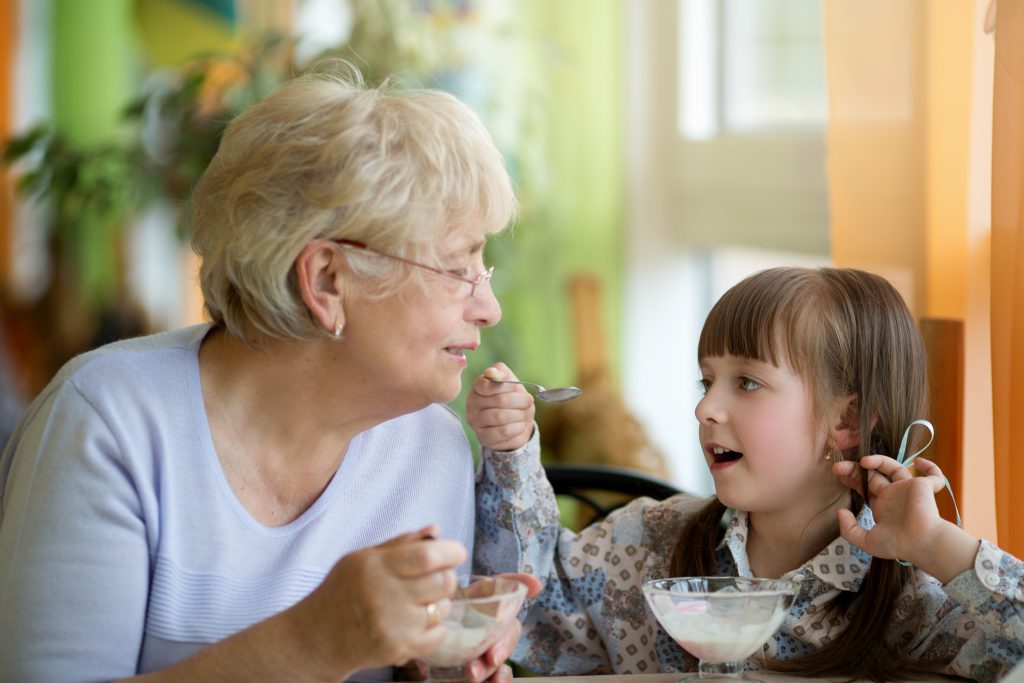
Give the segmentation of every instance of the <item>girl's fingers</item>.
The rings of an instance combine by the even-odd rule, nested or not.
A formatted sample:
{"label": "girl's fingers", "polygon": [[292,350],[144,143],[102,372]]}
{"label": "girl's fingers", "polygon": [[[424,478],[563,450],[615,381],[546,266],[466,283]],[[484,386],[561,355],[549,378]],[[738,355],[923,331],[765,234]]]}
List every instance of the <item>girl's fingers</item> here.
{"label": "girl's fingers", "polygon": [[863,492],[861,488],[861,481],[856,463],[849,461],[835,462],[832,467],[833,473],[839,477],[840,483],[855,491],[863,496]]}
{"label": "girl's fingers", "polygon": [[932,461],[919,457],[913,462],[913,467],[920,477],[924,477],[929,479],[933,493],[940,493],[946,486],[946,479],[938,465]]}
{"label": "girl's fingers", "polygon": [[867,473],[867,484],[870,493],[876,495],[878,494],[888,486],[892,484],[892,481],[884,475],[875,470],[869,470]]}
{"label": "girl's fingers", "polygon": [[855,515],[849,510],[841,508],[838,512],[838,518],[841,537],[858,548],[864,549],[864,545],[866,541],[867,531],[858,524]]}
{"label": "girl's fingers", "polygon": [[492,678],[495,683],[512,683],[513,679],[513,672],[511,667],[506,664],[502,664],[498,671],[494,675]]}
{"label": "girl's fingers", "polygon": [[511,451],[519,449],[529,441],[533,430],[524,425],[523,428],[514,430],[498,427],[476,431],[477,438],[481,445],[494,451]]}
{"label": "girl's fingers", "polygon": [[500,362],[496,362],[496,363],[484,370],[482,376],[495,379],[518,379],[504,363]]}
{"label": "girl's fingers", "polygon": [[487,397],[505,393],[522,392],[526,390],[519,384],[492,382],[488,379],[518,379],[514,373],[503,363],[499,362],[485,369],[478,380],[473,383],[473,392],[478,395]]}
{"label": "girl's fingers", "polygon": [[511,391],[498,394],[470,396],[466,403],[482,413],[493,410],[512,410],[523,411],[531,409],[535,403],[532,396],[516,384],[517,389]]}
{"label": "girl's fingers", "polygon": [[532,424],[532,415],[527,416],[528,411],[519,409],[496,409],[488,409],[479,411],[474,424],[475,427],[484,429],[511,424],[524,424],[528,423]]}
{"label": "girl's fingers", "polygon": [[912,473],[903,465],[894,459],[887,456],[877,455],[865,456],[859,460],[860,467],[878,472],[886,476],[892,481],[897,481],[901,479],[912,478]]}

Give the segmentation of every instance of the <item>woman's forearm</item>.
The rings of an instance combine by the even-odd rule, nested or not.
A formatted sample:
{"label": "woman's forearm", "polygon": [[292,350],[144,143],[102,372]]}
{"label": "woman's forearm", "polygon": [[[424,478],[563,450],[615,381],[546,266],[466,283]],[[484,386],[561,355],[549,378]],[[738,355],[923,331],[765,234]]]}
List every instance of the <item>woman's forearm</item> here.
{"label": "woman's forearm", "polygon": [[303,618],[302,609],[298,605],[209,646],[196,654],[165,669],[124,680],[151,683],[205,682],[230,683],[250,683],[255,680],[273,683],[278,681],[285,682],[336,683],[343,680],[363,666],[357,663],[346,666],[340,657],[332,657],[318,641],[313,625]]}

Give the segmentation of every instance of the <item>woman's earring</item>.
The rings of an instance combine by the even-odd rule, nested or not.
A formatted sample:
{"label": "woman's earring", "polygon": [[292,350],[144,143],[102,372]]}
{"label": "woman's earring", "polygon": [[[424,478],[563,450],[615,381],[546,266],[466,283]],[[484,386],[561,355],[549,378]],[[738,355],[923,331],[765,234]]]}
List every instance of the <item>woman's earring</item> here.
{"label": "woman's earring", "polygon": [[334,338],[340,340],[344,325],[341,322],[336,319],[334,329]]}

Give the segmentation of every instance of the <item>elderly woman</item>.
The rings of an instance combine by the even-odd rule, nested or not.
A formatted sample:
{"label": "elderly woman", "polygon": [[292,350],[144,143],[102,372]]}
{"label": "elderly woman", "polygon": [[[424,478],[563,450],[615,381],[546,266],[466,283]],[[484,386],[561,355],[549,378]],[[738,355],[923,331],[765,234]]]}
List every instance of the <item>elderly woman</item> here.
{"label": "elderly woman", "polygon": [[[210,323],[106,346],[69,362],[33,403],[0,460],[0,679],[23,682],[112,680],[148,673],[146,680],[293,681],[389,680],[392,668],[438,647],[457,569],[466,569],[473,538],[473,463],[460,421],[444,404],[458,395],[467,353],[479,345],[479,330],[501,318],[483,256],[485,239],[508,224],[514,212],[514,195],[499,153],[475,114],[447,93],[366,88],[353,77],[316,76],[288,83],[231,123],[216,155],[194,193],[194,248],[203,258],[200,277]],[[516,631],[472,666],[473,677],[491,676],[512,647]],[[530,414],[487,444],[491,448],[519,447],[529,435]]]}

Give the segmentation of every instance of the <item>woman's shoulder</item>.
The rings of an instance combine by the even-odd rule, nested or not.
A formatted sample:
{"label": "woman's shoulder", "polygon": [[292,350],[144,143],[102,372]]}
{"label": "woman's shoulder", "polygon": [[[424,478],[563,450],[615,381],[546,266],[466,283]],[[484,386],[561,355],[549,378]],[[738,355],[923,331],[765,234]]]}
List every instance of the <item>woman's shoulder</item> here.
{"label": "woman's shoulder", "polygon": [[49,383],[33,400],[24,413],[10,441],[17,442],[29,423],[35,423],[56,411],[73,420],[90,420],[96,415],[106,417],[130,414],[165,408],[174,394],[173,387],[176,382],[186,391],[188,382],[187,363],[189,345],[197,346],[209,328],[207,324],[115,342],[84,353],[67,362],[54,376]]}
{"label": "woman's shoulder", "polygon": [[123,375],[127,378],[134,378],[144,381],[153,377],[151,373],[160,371],[168,363],[155,360],[162,353],[165,357],[185,359],[197,353],[198,344],[210,329],[210,324],[200,324],[145,336],[116,341],[78,355],[66,363],[55,375],[48,388],[70,381],[85,387],[98,378],[108,385],[113,376]]}

